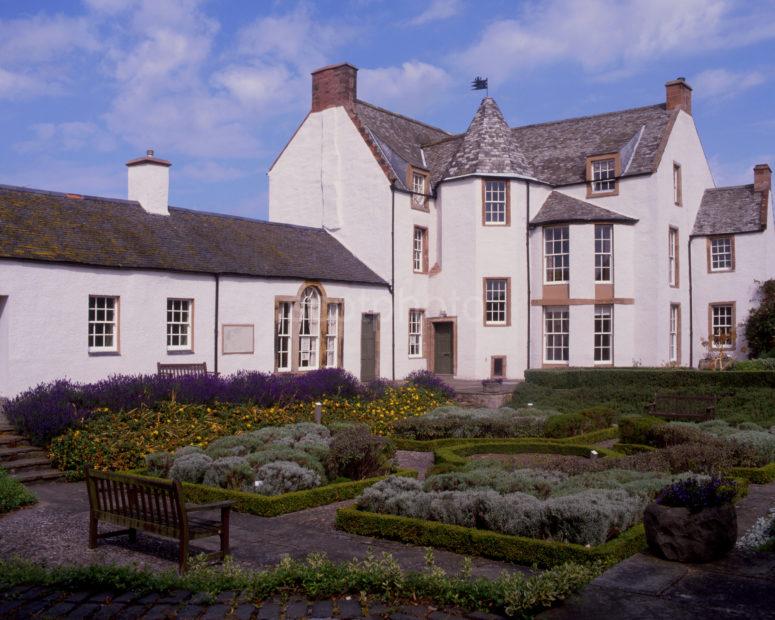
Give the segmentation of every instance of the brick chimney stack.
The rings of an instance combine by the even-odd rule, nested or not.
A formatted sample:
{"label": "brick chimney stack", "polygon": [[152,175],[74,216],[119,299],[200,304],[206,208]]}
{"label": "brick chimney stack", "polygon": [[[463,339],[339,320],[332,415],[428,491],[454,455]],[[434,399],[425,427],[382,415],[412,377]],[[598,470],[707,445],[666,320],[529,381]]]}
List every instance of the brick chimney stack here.
{"label": "brick chimney stack", "polygon": [[771,183],[772,171],[769,165],[765,163],[761,164],[754,165],[754,191],[759,192],[768,192],[771,188]]}
{"label": "brick chimney stack", "polygon": [[312,72],[312,112],[318,112],[328,108],[342,106],[350,109],[354,106],[357,90],[357,68],[349,63],[341,63],[324,67]]}
{"label": "brick chimney stack", "polygon": [[681,109],[691,116],[692,112],[692,88],[686,82],[685,77],[679,77],[674,80],[670,81],[665,84],[666,90],[666,110]]}

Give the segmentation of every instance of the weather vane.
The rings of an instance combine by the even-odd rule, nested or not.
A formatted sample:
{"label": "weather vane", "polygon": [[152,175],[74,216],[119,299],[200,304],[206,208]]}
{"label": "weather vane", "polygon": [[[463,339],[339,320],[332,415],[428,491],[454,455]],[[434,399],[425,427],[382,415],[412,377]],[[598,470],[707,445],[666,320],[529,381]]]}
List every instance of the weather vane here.
{"label": "weather vane", "polygon": [[477,76],[471,83],[471,90],[487,90],[487,96],[489,95],[488,84],[488,78],[484,77]]}

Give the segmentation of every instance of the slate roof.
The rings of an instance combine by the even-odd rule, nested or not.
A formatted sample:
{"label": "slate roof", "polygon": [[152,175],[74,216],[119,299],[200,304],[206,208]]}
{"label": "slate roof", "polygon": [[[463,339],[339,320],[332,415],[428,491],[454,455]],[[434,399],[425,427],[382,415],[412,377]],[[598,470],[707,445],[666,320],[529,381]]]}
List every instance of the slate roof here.
{"label": "slate roof", "polygon": [[764,196],[761,192],[755,192],[753,184],[706,189],[699,208],[692,234],[697,235],[731,234],[761,231],[764,227],[761,218],[761,209]]}
{"label": "slate roof", "polygon": [[449,164],[443,176],[447,178],[473,174],[510,174],[533,177],[526,159],[495,101],[489,97],[485,97],[482,101]]}
{"label": "slate roof", "polygon": [[667,110],[664,103],[614,112],[545,123],[509,128],[494,99],[486,96],[481,103],[468,129],[463,134],[453,134],[361,101],[356,101],[355,112],[371,133],[403,186],[407,164],[429,169],[432,187],[445,178],[469,174],[503,173],[531,178],[556,186],[584,183],[586,179],[586,156],[619,152],[621,156],[623,177],[655,172],[670,130],[678,112]]}
{"label": "slate roof", "polygon": [[108,267],[241,275],[263,277],[281,277],[387,285],[384,281],[360,261],[332,236],[322,229],[274,223],[233,216],[169,207],[170,216],[149,214],[135,201],[65,194],[0,185],[0,258],[9,258],[72,263]]}
{"label": "slate roof", "polygon": [[424,169],[429,169],[423,157],[421,145],[438,141],[446,138],[450,135],[443,130],[359,100],[356,100],[354,112],[372,135],[394,172],[402,187],[406,188],[407,164]]}
{"label": "slate roof", "polygon": [[531,226],[535,226],[556,223],[598,222],[602,221],[629,224],[635,224],[638,220],[572,197],[557,191],[552,191],[547,198],[541,208],[531,221]]}

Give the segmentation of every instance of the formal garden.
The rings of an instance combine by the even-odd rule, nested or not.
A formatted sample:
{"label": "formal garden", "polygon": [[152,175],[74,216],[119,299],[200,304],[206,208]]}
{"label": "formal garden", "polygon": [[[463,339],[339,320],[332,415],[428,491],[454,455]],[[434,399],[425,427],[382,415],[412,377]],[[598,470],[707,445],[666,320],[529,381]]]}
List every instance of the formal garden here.
{"label": "formal garden", "polygon": [[[514,615],[529,615],[558,603],[611,566],[648,548],[667,558],[688,561],[705,552],[709,560],[727,553],[737,538],[729,535],[732,506],[746,496],[750,485],[775,482],[775,373],[766,361],[753,361],[720,372],[673,369],[570,369],[566,371],[529,370],[506,407],[482,410],[455,404],[453,392],[431,373],[416,373],[397,385],[379,381],[365,386],[343,371],[323,370],[292,377],[247,372],[228,377],[114,377],[89,386],[59,381],[32,389],[7,404],[6,415],[17,430],[48,451],[53,462],[72,481],[82,480],[85,467],[128,474],[147,480],[173,480],[181,483],[186,501],[207,504],[229,499],[235,512],[271,518],[350,499],[352,503],[336,508],[335,525],[341,532],[524,566],[525,570],[490,579],[445,573],[429,556],[426,572],[406,572],[388,557],[337,563],[317,555],[259,572],[227,562],[222,569],[196,564],[183,576],[116,567],[43,568],[20,560],[5,560],[0,585],[22,584],[33,575],[49,584],[121,581],[142,589],[186,588],[214,595],[236,589],[258,599],[296,591],[312,596],[341,596],[359,592],[392,600],[417,598],[442,604]],[[712,395],[716,404],[711,419],[681,422],[645,413],[655,394]],[[768,512],[737,542],[738,548],[755,553],[775,549],[775,511]],[[680,536],[711,512],[717,525],[708,549],[678,549]],[[0,506],[4,512],[35,502],[35,497],[0,471]],[[425,472],[399,467],[395,453],[432,453],[434,465]]]}

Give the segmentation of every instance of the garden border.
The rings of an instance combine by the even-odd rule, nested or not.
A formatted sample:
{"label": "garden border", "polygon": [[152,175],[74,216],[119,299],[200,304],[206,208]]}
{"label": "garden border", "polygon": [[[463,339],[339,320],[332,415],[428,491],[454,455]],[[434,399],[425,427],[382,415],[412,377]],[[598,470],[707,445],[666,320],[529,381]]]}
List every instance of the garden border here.
{"label": "garden border", "polygon": [[447,549],[458,553],[548,568],[567,562],[588,563],[598,561],[614,564],[646,548],[645,532],[641,522],[610,541],[594,547],[587,547],[577,544],[543,540],[500,533],[421,519],[363,511],[356,508],[339,508],[336,515],[336,528],[353,534],[394,540],[410,544]]}
{"label": "garden border", "polygon": [[436,464],[463,465],[468,461],[466,457],[476,454],[485,454],[489,451],[499,454],[512,454],[531,453],[556,454],[588,457],[591,451],[596,450],[602,457],[613,458],[624,456],[623,454],[607,448],[578,444],[562,443],[554,441],[527,439],[508,439],[494,440],[480,439],[475,442],[469,442],[444,446],[434,450]]}
{"label": "garden border", "polygon": [[775,481],[775,463],[770,463],[761,467],[733,467],[727,470],[728,475],[738,478],[742,478],[753,484],[766,484]]}
{"label": "garden border", "polygon": [[[264,517],[272,517],[355,498],[366,488],[393,475],[416,478],[417,471],[410,469],[400,469],[391,474],[354,481],[335,483],[300,491],[296,491],[272,496],[265,496],[254,493],[185,482],[182,485],[186,501],[194,503],[209,503],[227,500],[233,500],[232,508],[237,511]],[[131,470],[123,473],[133,475],[152,480],[160,480],[160,478],[148,475],[144,470]]]}

